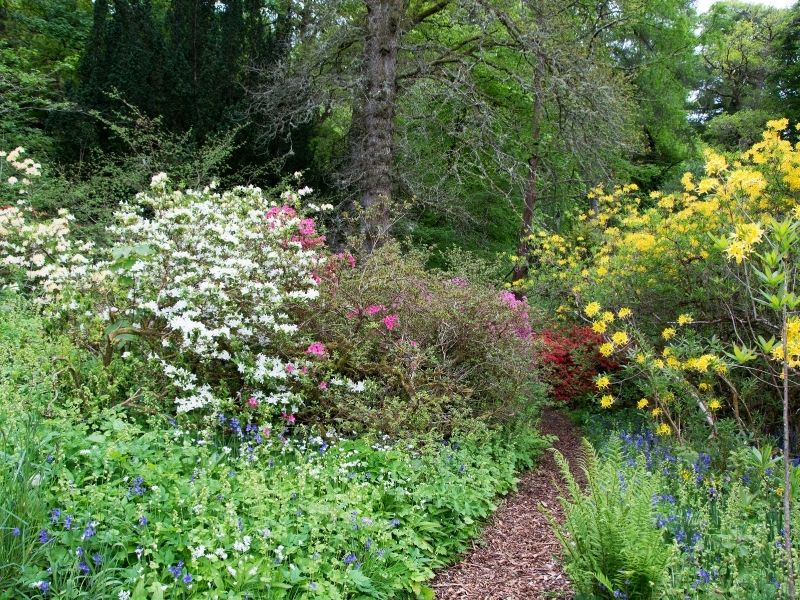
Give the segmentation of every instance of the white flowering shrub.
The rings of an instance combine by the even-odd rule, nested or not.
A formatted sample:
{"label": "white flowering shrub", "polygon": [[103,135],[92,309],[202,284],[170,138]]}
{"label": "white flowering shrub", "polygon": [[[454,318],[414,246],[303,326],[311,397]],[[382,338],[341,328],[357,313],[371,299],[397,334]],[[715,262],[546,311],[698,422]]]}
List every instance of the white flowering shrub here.
{"label": "white flowering shrub", "polygon": [[41,284],[42,298],[53,300],[63,287],[64,282],[83,280],[87,276],[89,261],[87,255],[92,249],[92,243],[74,242],[70,235],[70,215],[61,210],[56,218],[48,220],[38,219],[34,210],[25,202],[28,191],[41,174],[41,165],[29,158],[21,159],[24,148],[17,148],[8,153],[0,150],[0,274],[19,283]]}
{"label": "white flowering shrub", "polygon": [[[126,306],[117,308],[112,335],[117,331],[145,336],[156,347],[155,356],[175,354],[192,359],[193,369],[173,365],[163,358],[158,358],[167,377],[186,394],[177,400],[178,413],[217,403],[212,390],[221,379],[238,391],[248,390],[250,404],[297,405],[300,401],[288,382],[301,374],[302,365],[291,366],[274,352],[286,355],[299,329],[290,316],[291,305],[317,298],[318,271],[325,261],[320,249],[325,239],[317,233],[314,221],[287,204],[277,205],[255,187],[242,187],[220,194],[208,188],[200,191],[169,191],[165,174],[154,177],[151,192],[138,196],[137,205],[123,206],[111,231],[116,243],[111,268],[124,272],[130,283],[126,289]],[[286,194],[283,201],[296,200],[296,196]]]}
{"label": "white flowering shrub", "polygon": [[[135,353],[155,367],[162,384],[169,384],[178,414],[211,407],[213,413],[234,403],[255,416],[292,418],[301,404],[310,369],[327,356],[323,345],[304,338],[292,316],[298,306],[318,297],[319,270],[325,267],[324,236],[318,234],[314,220],[298,212],[297,204],[311,189],[283,193],[278,203],[255,187],[239,187],[221,194],[211,187],[198,191],[170,190],[166,174],[155,175],[149,192],[137,195],[135,203],[122,205],[109,232],[114,245],[107,250],[72,242],[69,214],[45,221],[23,206],[6,206],[0,213],[0,264],[7,268],[6,279],[23,277],[36,285],[35,295],[47,314],[71,326],[84,342],[95,346],[108,364],[117,352]],[[355,391],[364,385],[345,380]],[[328,209],[311,204],[310,210]]]}

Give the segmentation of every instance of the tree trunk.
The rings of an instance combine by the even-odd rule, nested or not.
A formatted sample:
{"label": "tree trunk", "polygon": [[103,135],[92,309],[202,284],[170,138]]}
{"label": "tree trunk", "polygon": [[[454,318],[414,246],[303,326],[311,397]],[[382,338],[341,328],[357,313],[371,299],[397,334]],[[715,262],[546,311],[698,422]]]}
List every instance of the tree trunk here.
{"label": "tree trunk", "polygon": [[398,50],[402,33],[400,23],[405,11],[405,0],[365,0],[367,7],[367,33],[364,49],[365,96],[363,100],[363,129],[357,166],[360,172],[355,175],[361,180],[360,201],[362,211],[361,224],[365,249],[368,253],[383,243],[387,238],[391,224],[390,204],[392,197],[392,173],[394,165],[393,142],[395,105],[397,88],[396,76]]}
{"label": "tree trunk", "polygon": [[534,71],[534,98],[531,122],[531,130],[532,152],[528,161],[529,171],[524,191],[524,203],[521,227],[517,253],[521,260],[517,262],[511,280],[516,281],[527,277],[529,267],[528,263],[529,243],[528,239],[532,232],[533,217],[538,193],[538,183],[540,162],[541,158],[540,151],[542,114],[543,110],[543,91],[544,57],[541,52],[537,50],[537,66]]}

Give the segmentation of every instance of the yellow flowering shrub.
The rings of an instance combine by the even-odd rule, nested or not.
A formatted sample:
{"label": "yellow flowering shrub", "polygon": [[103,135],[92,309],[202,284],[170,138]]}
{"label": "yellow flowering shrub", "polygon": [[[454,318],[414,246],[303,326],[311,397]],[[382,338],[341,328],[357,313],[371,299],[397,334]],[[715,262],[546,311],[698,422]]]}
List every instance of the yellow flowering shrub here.
{"label": "yellow flowering shrub", "polygon": [[[749,374],[730,375],[729,368],[743,357],[731,361],[731,347],[741,336],[740,326],[769,338],[770,333],[755,316],[746,262],[760,256],[773,219],[800,218],[800,144],[782,138],[786,120],[769,121],[761,141],[739,155],[725,156],[707,149],[702,172],[684,174],[677,189],[642,194],[635,185],[593,189],[566,229],[558,233],[537,230],[531,237],[528,279],[516,284],[525,287],[532,297],[554,297],[563,306],[565,296],[574,299],[574,310],[559,309],[559,318],[577,317],[606,339],[598,348],[603,357],[613,357],[626,365],[624,375],[630,403],[646,409],[660,422],[662,434],[680,434],[687,419],[699,418],[713,428],[720,416],[732,416],[741,425],[749,418],[743,390],[757,389],[757,377],[745,384]],[[787,350],[791,368],[800,367],[800,314],[789,320]],[[762,354],[782,361],[783,344],[777,343]],[[620,403],[626,399],[625,389],[614,390]],[[601,398],[603,408],[611,407],[610,394]],[[733,401],[719,401],[721,394]],[[753,391],[748,399],[760,396]]]}

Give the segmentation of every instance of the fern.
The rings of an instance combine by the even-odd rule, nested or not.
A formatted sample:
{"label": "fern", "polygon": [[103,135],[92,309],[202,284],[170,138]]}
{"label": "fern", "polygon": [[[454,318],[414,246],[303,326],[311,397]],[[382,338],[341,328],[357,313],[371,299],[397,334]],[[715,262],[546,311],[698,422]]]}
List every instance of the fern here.
{"label": "fern", "polygon": [[586,482],[584,489],[578,484],[564,456],[554,450],[555,459],[564,477],[565,484],[560,501],[565,513],[565,520],[562,526],[549,516],[564,551],[565,570],[579,595],[590,598],[615,598],[614,592],[623,592],[629,600],[646,600],[660,597],[664,587],[667,571],[674,554],[674,547],[666,542],[662,533],[655,525],[655,510],[651,499],[659,490],[659,475],[648,472],[643,466],[625,466],[619,440],[613,442],[604,451],[605,457],[601,460],[592,446],[584,440],[583,455],[577,465],[584,474]]}

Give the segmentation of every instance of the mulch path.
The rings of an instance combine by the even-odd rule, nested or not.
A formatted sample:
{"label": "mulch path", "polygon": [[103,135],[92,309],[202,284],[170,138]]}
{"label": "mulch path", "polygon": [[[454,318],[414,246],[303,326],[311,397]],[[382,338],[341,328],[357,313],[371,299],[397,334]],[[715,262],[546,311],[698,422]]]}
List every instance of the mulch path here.
{"label": "mulch path", "polygon": [[[439,600],[509,600],[564,599],[573,597],[569,584],[559,562],[560,546],[546,518],[539,509],[542,504],[561,520],[562,513],[558,500],[559,493],[555,481],[562,482],[561,476],[550,451],[544,451],[537,468],[522,475],[519,482],[518,491],[505,499],[485,527],[482,539],[477,541],[460,562],[439,573],[431,584]],[[541,420],[542,433],[557,435],[558,440],[554,445],[568,460],[575,470],[575,460],[581,452],[580,434],[564,414],[546,411]]]}

